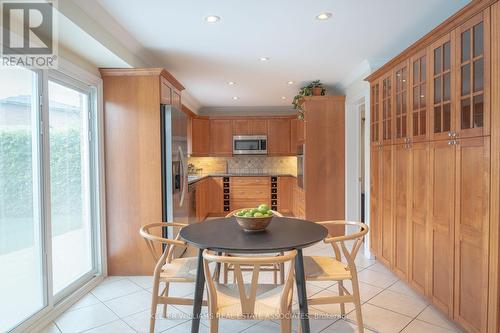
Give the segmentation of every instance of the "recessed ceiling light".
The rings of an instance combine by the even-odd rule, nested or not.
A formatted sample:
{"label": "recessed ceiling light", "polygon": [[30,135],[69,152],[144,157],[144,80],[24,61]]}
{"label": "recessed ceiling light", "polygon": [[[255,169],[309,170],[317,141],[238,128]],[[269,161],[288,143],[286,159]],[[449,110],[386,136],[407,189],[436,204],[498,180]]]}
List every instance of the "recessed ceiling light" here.
{"label": "recessed ceiling light", "polygon": [[323,12],[316,16],[316,19],[319,20],[325,20],[329,19],[332,15],[332,13],[327,12]]}
{"label": "recessed ceiling light", "polygon": [[230,85],[234,85],[237,83],[233,81],[228,81],[227,84]]}
{"label": "recessed ceiling light", "polygon": [[220,17],[214,15],[210,15],[206,17],[205,16],[205,21],[209,23],[215,23],[219,21],[220,21]]}
{"label": "recessed ceiling light", "polygon": [[269,58],[267,57],[261,57],[258,59],[262,62],[270,61],[269,60]]}
{"label": "recessed ceiling light", "polygon": [[282,96],[281,99],[284,100],[288,97],[285,96]]}
{"label": "recessed ceiling light", "polygon": [[237,96],[232,97],[233,100],[237,100],[240,98]]}
{"label": "recessed ceiling light", "polygon": [[292,81],[288,81],[287,83],[288,85],[292,85],[296,82]]}

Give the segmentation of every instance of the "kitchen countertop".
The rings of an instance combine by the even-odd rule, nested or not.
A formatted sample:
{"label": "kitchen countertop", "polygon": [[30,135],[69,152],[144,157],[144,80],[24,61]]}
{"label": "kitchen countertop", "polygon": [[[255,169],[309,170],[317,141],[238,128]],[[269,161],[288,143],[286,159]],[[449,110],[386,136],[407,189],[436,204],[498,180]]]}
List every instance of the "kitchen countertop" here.
{"label": "kitchen countertop", "polygon": [[295,177],[295,176],[291,174],[271,173],[257,173],[253,174],[249,173],[212,173],[214,174],[198,175],[188,175],[188,184],[192,184],[197,182],[205,178],[210,177],[261,177],[282,176],[288,176]]}

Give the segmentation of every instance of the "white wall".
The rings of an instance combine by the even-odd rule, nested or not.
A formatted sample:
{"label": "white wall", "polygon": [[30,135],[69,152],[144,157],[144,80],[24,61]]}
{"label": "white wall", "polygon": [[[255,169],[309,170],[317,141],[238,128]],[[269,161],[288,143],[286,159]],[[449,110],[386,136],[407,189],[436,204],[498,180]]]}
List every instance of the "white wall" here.
{"label": "white wall", "polygon": [[[353,80],[345,89],[346,101],[346,108],[345,127],[346,131],[345,146],[345,182],[346,186],[345,201],[346,220],[360,221],[361,217],[361,189],[359,181],[360,173],[361,153],[365,155],[365,173],[364,177],[365,207],[365,223],[370,224],[369,215],[369,200],[370,196],[369,189],[370,180],[369,178],[370,160],[369,123],[370,87],[368,82],[363,79],[370,74],[370,69],[366,67],[366,70],[360,72],[358,78]],[[360,141],[360,128],[361,118],[359,104],[360,100],[364,100],[365,106],[365,139],[364,152],[359,152],[361,148]],[[369,238],[367,237],[365,243],[365,254],[370,258],[369,247]]]}

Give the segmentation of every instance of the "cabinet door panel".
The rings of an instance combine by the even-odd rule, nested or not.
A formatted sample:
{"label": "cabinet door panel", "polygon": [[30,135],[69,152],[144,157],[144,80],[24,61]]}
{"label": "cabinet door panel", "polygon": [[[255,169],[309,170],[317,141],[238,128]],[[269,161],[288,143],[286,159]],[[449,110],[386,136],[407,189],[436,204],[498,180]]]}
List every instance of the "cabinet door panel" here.
{"label": "cabinet door panel", "polygon": [[454,207],[455,191],[454,187],[455,181],[455,146],[449,145],[447,141],[439,141],[430,143],[430,184],[429,207],[429,223],[428,248],[431,252],[429,255],[429,279],[430,283],[428,293],[435,305],[448,314],[452,316],[453,310],[453,270],[454,236]]}
{"label": "cabinet door panel", "polygon": [[457,60],[459,65],[457,69],[457,91],[458,95],[457,100],[458,108],[456,120],[456,127],[459,131],[460,137],[472,137],[486,135],[490,134],[490,117],[489,94],[490,78],[489,47],[490,35],[489,10],[475,16],[466,23],[457,29],[456,36],[456,41],[458,53]]}
{"label": "cabinet door panel", "polygon": [[290,119],[271,119],[267,121],[268,131],[268,155],[290,155]]}
{"label": "cabinet door panel", "polygon": [[429,78],[431,87],[430,90],[431,94],[429,103],[431,108],[430,121],[430,126],[431,138],[435,140],[448,139],[452,132],[456,131],[454,120],[456,116],[455,104],[454,99],[456,94],[453,83],[455,76],[455,71],[454,32],[450,33],[436,42],[429,48],[430,70],[431,74]]}
{"label": "cabinet door panel", "polygon": [[234,120],[232,121],[233,131],[233,135],[249,135],[251,134],[250,125],[250,121],[248,120]]}
{"label": "cabinet door panel", "polygon": [[267,125],[267,121],[264,119],[254,119],[250,121],[250,131],[252,135],[267,135],[268,133]]}
{"label": "cabinet door panel", "polygon": [[428,193],[429,186],[429,148],[428,143],[418,143],[412,145],[411,151],[410,174],[410,234],[410,251],[409,280],[411,285],[424,294],[426,289],[427,273],[428,249],[426,244],[427,234]]}
{"label": "cabinet door panel", "polygon": [[462,139],[457,146],[456,167],[457,172],[456,191],[457,195],[456,206],[455,239],[455,319],[471,331],[485,331],[487,322],[488,284],[489,209],[490,193],[490,137],[481,137],[480,138]]}
{"label": "cabinet door panel", "polygon": [[380,111],[381,113],[380,102],[380,86],[379,81],[375,81],[377,82],[372,83],[371,88],[370,123],[370,133],[371,137],[370,139],[372,146],[377,146],[381,144],[381,116]]}
{"label": "cabinet door panel", "polygon": [[393,99],[393,88],[392,71],[388,74],[382,78],[381,83],[382,90],[381,103],[382,114],[381,115],[381,131],[382,141],[385,145],[393,143],[394,130]]}
{"label": "cabinet door panel", "polygon": [[429,116],[427,99],[429,95],[428,90],[429,86],[427,80],[429,67],[426,52],[425,50],[420,52],[411,58],[410,62],[411,76],[410,80],[411,84],[410,95],[410,109],[412,110],[410,114],[410,127],[409,131],[413,142],[419,142],[428,140]]}
{"label": "cabinet door panel", "polygon": [[392,240],[393,236],[393,193],[392,189],[393,179],[393,146],[384,146],[382,151],[381,162],[381,213],[382,211],[381,220],[381,252],[379,258],[386,266],[391,266],[393,257],[393,248],[392,250],[393,242]]}
{"label": "cabinet door panel", "polygon": [[191,121],[191,154],[194,156],[208,156],[210,153],[210,122],[208,119],[204,119],[193,118]]}
{"label": "cabinet door panel", "polygon": [[405,144],[394,147],[394,235],[394,270],[402,279],[406,280],[408,272],[408,257],[409,253],[408,246],[408,222],[409,202],[408,198],[409,184],[410,158],[410,151]]}
{"label": "cabinet door panel", "polygon": [[172,99],[171,95],[172,91],[170,87],[167,82],[167,80],[162,77],[160,80],[160,89],[161,103],[169,105],[172,104]]}
{"label": "cabinet door panel", "polygon": [[210,120],[210,150],[212,155],[217,156],[232,156],[232,120]]}
{"label": "cabinet door panel", "polygon": [[381,252],[380,246],[381,232],[380,222],[381,218],[381,196],[380,179],[381,175],[380,173],[381,169],[380,165],[381,161],[381,151],[379,147],[373,147],[371,150],[370,175],[370,237],[371,251],[377,256],[379,256]]}
{"label": "cabinet door panel", "polygon": [[404,143],[410,137],[409,128],[409,114],[408,89],[409,83],[408,62],[406,61],[395,69],[395,75],[394,79],[395,85],[395,103],[394,121],[395,125],[394,139],[394,143]]}

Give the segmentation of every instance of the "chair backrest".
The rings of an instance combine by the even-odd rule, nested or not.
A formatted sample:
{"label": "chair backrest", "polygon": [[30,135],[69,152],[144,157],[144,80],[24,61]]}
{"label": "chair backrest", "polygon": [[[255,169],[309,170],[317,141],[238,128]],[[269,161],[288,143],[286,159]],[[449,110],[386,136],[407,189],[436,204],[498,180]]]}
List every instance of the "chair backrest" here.
{"label": "chair backrest", "polygon": [[[347,261],[350,270],[356,270],[355,259],[363,242],[364,236],[368,233],[369,229],[367,225],[363,223],[350,221],[339,220],[337,221],[328,221],[316,222],[325,226],[331,225],[332,226],[336,226],[340,225],[347,226],[347,225],[360,227],[357,232],[341,236],[328,237],[324,239],[324,242],[332,245],[335,255],[337,260],[341,261],[341,253],[343,254]],[[350,248],[346,245],[346,241],[354,241]]]}
{"label": "chair backrest", "polygon": [[[179,246],[186,247],[187,245],[185,242],[180,240],[180,236],[179,234],[173,239],[167,239],[156,235],[161,233],[162,228],[167,227],[182,227],[187,226],[184,224],[168,222],[159,222],[157,223],[153,223],[142,226],[139,231],[140,235],[145,239],[146,243],[155,263],[161,264],[160,268],[166,262],[170,262],[172,259],[174,251],[173,252],[174,247]],[[165,248],[162,251],[161,246],[165,244]]]}
{"label": "chair backrest", "polygon": [[[288,272],[287,272],[284,285],[280,297],[280,304],[282,311],[286,311],[289,303],[287,302],[292,298],[294,275],[294,259],[296,255],[296,250],[287,252],[283,255],[259,257],[255,256],[251,256],[239,257],[234,254],[230,256],[221,256],[213,254],[206,250],[203,252],[204,264],[204,271],[207,283],[209,298],[209,307],[212,309],[217,309],[218,302],[215,284],[218,282],[210,268],[216,265],[208,265],[212,262],[232,265],[234,268],[235,279],[239,294],[242,314],[251,318],[254,313],[260,268],[262,265],[279,264],[289,262]],[[241,268],[241,266],[249,266],[250,264],[254,267],[252,273],[250,285],[245,285]]]}
{"label": "chair backrest", "polygon": [[[240,211],[244,209],[252,209],[250,208],[240,208],[242,209],[237,209],[232,211],[225,216],[226,218],[228,217],[232,217],[235,213]],[[280,213],[276,211],[272,210],[271,210],[274,215],[275,216],[279,217],[283,217],[284,216]]]}

